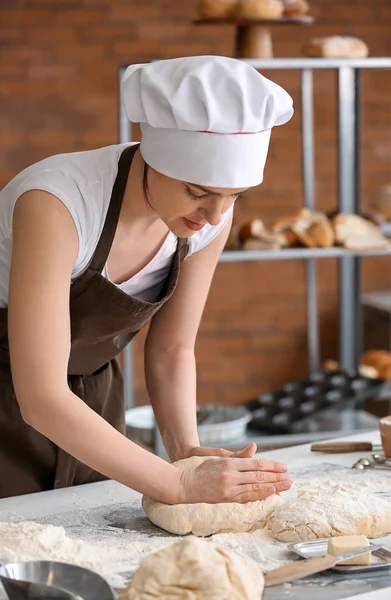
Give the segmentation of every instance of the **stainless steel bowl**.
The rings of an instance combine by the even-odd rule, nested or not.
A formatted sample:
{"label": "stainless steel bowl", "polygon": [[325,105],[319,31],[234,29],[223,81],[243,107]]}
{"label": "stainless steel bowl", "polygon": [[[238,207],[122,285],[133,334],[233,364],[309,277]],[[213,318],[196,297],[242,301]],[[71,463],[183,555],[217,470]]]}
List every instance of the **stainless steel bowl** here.
{"label": "stainless steel bowl", "polygon": [[[201,405],[198,408],[198,417],[199,422],[198,429],[201,445],[206,446],[221,445],[244,437],[247,425],[251,419],[251,415],[245,407],[241,406]],[[155,418],[151,406],[143,406],[131,409],[126,412],[126,433],[128,438],[141,445],[151,447],[154,443]]]}

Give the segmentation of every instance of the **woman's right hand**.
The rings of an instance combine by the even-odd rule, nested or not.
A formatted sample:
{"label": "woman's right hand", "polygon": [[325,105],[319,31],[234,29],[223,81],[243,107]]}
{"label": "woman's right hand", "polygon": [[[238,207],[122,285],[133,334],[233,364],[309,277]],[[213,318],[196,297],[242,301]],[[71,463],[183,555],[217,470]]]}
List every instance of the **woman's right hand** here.
{"label": "woman's right hand", "polygon": [[179,503],[224,503],[233,502],[244,503],[262,500],[274,494],[288,490],[292,484],[292,478],[285,474],[289,467],[281,463],[274,461],[259,459],[231,458],[214,458],[205,461],[193,471],[182,471],[180,479],[180,495]]}

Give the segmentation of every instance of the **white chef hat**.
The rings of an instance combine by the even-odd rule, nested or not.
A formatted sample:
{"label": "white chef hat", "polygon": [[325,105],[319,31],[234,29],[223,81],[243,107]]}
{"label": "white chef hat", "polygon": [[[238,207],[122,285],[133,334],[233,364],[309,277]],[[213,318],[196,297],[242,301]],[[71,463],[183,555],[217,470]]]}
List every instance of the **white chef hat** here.
{"label": "white chef hat", "polygon": [[141,124],[142,138],[140,150],[145,162],[157,171],[172,178],[205,186],[227,188],[239,188],[259,185],[262,181],[272,127],[286,123],[293,115],[293,100],[285,90],[265,77],[245,62],[221,56],[196,56],[132,65],[126,69],[122,82],[122,96],[127,117],[132,122]]}

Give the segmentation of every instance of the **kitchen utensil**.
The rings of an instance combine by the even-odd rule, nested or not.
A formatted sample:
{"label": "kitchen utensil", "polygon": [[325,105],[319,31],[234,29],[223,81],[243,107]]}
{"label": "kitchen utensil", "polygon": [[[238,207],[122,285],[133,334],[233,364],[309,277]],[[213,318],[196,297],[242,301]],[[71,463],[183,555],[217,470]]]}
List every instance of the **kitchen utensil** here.
{"label": "kitchen utensil", "polygon": [[385,456],[377,454],[372,454],[372,457],[375,463],[380,464],[390,464],[391,466],[391,459],[385,457]]}
{"label": "kitchen utensil", "polygon": [[383,547],[382,545],[373,545],[335,555],[328,555],[321,557],[317,557],[295,562],[276,569],[265,574],[265,587],[270,587],[293,581],[335,567],[338,563],[363,554],[377,550]]}
{"label": "kitchen utensil", "polygon": [[[198,409],[197,424],[200,443],[203,446],[216,446],[243,438],[245,437],[247,426],[251,418],[250,412],[243,406],[204,405]],[[150,447],[154,444],[155,419],[151,406],[142,406],[129,409],[126,413],[126,434],[128,438],[143,446]]]}
{"label": "kitchen utensil", "polygon": [[[84,568],[69,564],[50,561],[31,561],[5,564],[0,567],[0,579],[9,596],[10,600],[25,600],[35,598],[53,598],[73,600],[115,600],[114,592],[106,581],[98,574]],[[42,595],[37,594],[41,588]]]}
{"label": "kitchen utensil", "polygon": [[382,447],[379,445],[372,444],[371,442],[366,442],[336,442],[316,443],[311,446],[311,451],[315,452],[334,453],[366,452],[376,451],[380,451]]}
{"label": "kitchen utensil", "polygon": [[79,596],[75,596],[64,590],[54,587],[42,584],[38,584],[21,581],[12,580],[2,579],[3,586],[10,600],[55,600],[53,599],[62,600],[84,600]]}
{"label": "kitchen utensil", "polygon": [[[391,551],[384,548],[380,548],[372,553],[372,560],[370,565],[337,565],[331,569],[334,571],[347,574],[350,573],[357,574],[365,572],[371,573],[373,571],[391,569]],[[288,550],[305,559],[317,557],[323,557],[327,555],[328,551],[328,538],[322,538],[304,542],[296,542],[288,545]]]}
{"label": "kitchen utensil", "polygon": [[379,465],[375,463],[372,463],[366,459],[360,459],[360,460],[353,464],[352,468],[356,470],[376,470],[391,471],[391,463],[389,466],[383,465]]}
{"label": "kitchen utensil", "polygon": [[391,458],[391,416],[383,417],[379,422],[379,428],[381,436],[383,451],[386,457]]}

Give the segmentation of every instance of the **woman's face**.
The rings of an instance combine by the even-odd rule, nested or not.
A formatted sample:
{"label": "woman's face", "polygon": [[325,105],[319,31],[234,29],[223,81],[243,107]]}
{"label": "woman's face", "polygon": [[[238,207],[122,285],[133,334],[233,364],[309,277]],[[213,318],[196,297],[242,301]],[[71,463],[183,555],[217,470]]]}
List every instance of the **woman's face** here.
{"label": "woman's face", "polygon": [[180,181],[170,178],[161,174],[149,167],[148,172],[148,202],[162,220],[177,237],[191,237],[197,231],[201,230],[204,225],[209,224],[215,226],[219,224],[222,216],[232,205],[240,194],[248,188],[231,189],[206,187]]}

